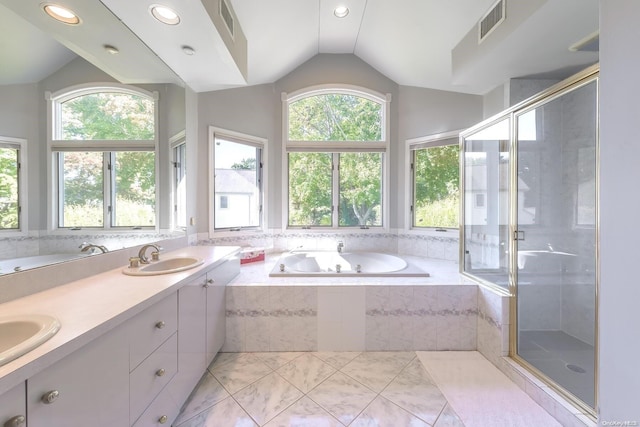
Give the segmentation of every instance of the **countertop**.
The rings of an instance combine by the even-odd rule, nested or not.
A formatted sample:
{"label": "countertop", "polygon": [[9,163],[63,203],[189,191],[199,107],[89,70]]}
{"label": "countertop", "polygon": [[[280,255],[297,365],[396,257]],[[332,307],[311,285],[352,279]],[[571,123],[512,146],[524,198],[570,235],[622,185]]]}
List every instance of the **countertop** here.
{"label": "countertop", "polygon": [[221,263],[223,259],[239,252],[240,248],[235,246],[191,246],[161,254],[161,260],[181,256],[191,256],[204,259],[204,263],[200,266],[182,272],[152,276],[128,276],[123,274],[121,267],[21,298],[0,304],[0,317],[24,314],[44,314],[56,317],[62,325],[56,335],[35,349],[0,367],[0,394],[48,367],[174,292],[197,276]]}

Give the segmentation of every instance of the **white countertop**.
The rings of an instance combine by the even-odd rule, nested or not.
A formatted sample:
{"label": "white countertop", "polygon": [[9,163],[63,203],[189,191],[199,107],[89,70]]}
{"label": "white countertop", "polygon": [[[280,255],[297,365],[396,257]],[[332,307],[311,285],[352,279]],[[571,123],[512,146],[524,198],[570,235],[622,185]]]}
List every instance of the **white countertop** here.
{"label": "white countertop", "polygon": [[62,325],[57,334],[35,349],[0,367],[0,394],[55,363],[101,335],[107,332],[177,290],[193,278],[217,265],[225,258],[238,252],[241,248],[234,246],[191,246],[161,254],[161,260],[181,256],[191,256],[204,259],[203,265],[178,273],[150,276],[127,276],[122,273],[123,266],[115,269],[21,298],[0,304],[0,317],[29,314],[44,314],[56,317]]}

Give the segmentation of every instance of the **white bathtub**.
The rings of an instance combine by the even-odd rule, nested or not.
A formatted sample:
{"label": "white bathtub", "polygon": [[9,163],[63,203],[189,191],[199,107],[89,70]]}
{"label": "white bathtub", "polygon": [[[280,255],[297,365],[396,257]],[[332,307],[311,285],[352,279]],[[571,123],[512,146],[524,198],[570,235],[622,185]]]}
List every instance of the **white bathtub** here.
{"label": "white bathtub", "polygon": [[12,273],[18,271],[22,271],[47,265],[85,257],[90,256],[92,254],[82,253],[63,253],[59,254],[54,254],[34,256],[0,260],[0,275],[3,274]]}
{"label": "white bathtub", "polygon": [[270,274],[271,277],[288,277],[329,276],[333,277],[342,276],[352,277],[361,276],[369,277],[374,276],[400,277],[404,276],[419,277],[428,277],[429,274],[408,263],[401,257],[384,253],[368,252],[346,252],[340,253],[333,251],[299,251],[283,254],[278,260]]}

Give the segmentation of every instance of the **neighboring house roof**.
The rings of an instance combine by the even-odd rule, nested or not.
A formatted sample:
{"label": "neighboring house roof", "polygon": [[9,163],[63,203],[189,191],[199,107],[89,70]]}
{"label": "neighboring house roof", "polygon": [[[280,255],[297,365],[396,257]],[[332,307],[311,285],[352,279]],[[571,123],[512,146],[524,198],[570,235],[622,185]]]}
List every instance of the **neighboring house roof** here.
{"label": "neighboring house roof", "polygon": [[215,182],[215,189],[217,193],[253,194],[256,190],[256,170],[236,169],[216,169]]}

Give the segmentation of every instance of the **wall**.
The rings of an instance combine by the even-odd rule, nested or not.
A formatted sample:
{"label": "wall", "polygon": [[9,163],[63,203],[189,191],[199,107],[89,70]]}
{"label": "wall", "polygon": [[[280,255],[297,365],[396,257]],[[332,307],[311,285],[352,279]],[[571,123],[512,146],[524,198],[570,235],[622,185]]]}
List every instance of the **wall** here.
{"label": "wall", "polygon": [[[207,129],[209,125],[262,137],[268,139],[269,172],[268,176],[269,186],[268,227],[279,230],[282,226],[282,93],[291,93],[311,86],[333,84],[355,85],[391,95],[391,118],[389,164],[391,169],[389,188],[394,189],[404,189],[405,183],[404,143],[406,139],[465,128],[474,124],[482,119],[482,97],[420,88],[399,86],[352,54],[319,54],[273,84],[226,90],[198,94],[198,122],[199,148],[198,171],[199,181],[206,181],[208,164],[206,156],[201,155],[208,152]],[[405,208],[404,191],[391,191],[389,203],[395,209],[390,209],[390,229],[401,229],[405,226],[404,215]],[[200,220],[197,229],[200,234],[208,231],[207,217],[208,194],[204,185],[198,191],[198,216]]]}
{"label": "wall", "polygon": [[640,409],[637,398],[640,387],[640,372],[637,368],[637,357],[640,352],[640,340],[638,336],[638,304],[640,297],[636,267],[638,262],[636,242],[640,239],[640,230],[635,226],[640,208],[640,199],[634,190],[635,184],[640,180],[638,132],[637,122],[640,115],[640,86],[637,81],[636,70],[640,69],[640,52],[637,48],[637,42],[640,38],[640,28],[637,24],[637,18],[640,14],[640,2],[632,0],[600,0],[600,65],[601,69],[600,104],[600,201],[600,277],[599,300],[600,362],[599,403],[601,421],[634,421],[640,424]]}

